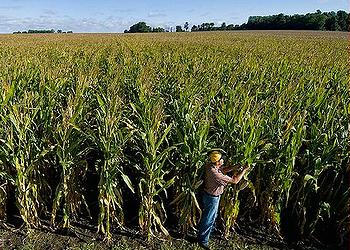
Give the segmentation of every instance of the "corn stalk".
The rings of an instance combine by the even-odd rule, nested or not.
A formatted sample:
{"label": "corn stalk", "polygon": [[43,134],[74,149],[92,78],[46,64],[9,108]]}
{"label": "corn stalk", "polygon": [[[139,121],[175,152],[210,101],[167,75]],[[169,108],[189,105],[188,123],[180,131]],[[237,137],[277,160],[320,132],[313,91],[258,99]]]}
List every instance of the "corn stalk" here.
{"label": "corn stalk", "polygon": [[103,154],[103,158],[96,166],[98,172],[100,176],[98,187],[99,191],[99,209],[98,230],[105,234],[107,239],[111,239],[111,222],[115,220],[118,226],[123,226],[124,222],[123,193],[121,189],[121,182],[124,182],[130,190],[134,193],[134,189],[128,176],[124,173],[122,165],[123,149],[132,134],[127,127],[123,127],[123,117],[124,113],[123,108],[123,103],[119,95],[118,85],[115,83],[107,86],[101,85],[94,91],[93,95],[98,105],[94,110],[94,114],[96,118],[96,126],[94,131],[90,134],[98,148]]}
{"label": "corn stalk", "polygon": [[84,158],[89,148],[84,145],[87,137],[81,129],[86,111],[84,105],[84,97],[86,90],[86,83],[84,80],[78,82],[68,97],[66,106],[61,108],[60,113],[60,121],[58,122],[54,132],[54,137],[56,145],[56,153],[61,172],[59,183],[56,189],[51,216],[51,223],[55,226],[57,213],[62,205],[63,209],[63,217],[62,224],[63,228],[70,228],[71,217],[76,216],[81,207],[82,203],[88,209],[85,199],[81,191],[81,184],[87,169],[87,163]]}
{"label": "corn stalk", "polygon": [[164,125],[164,114],[162,108],[162,103],[158,100],[151,99],[146,100],[141,97],[141,104],[137,105],[132,103],[130,104],[133,110],[135,118],[136,133],[139,139],[136,143],[141,160],[141,164],[138,168],[140,175],[140,180],[138,185],[138,189],[141,200],[139,212],[139,224],[143,232],[147,235],[149,241],[160,230],[163,235],[170,236],[163,224],[166,217],[166,213],[160,193],[162,192],[166,193],[167,188],[173,184],[176,178],[175,176],[167,180],[165,176],[170,171],[165,168],[165,163],[171,152],[176,147],[172,146],[164,146],[167,136],[173,125]]}

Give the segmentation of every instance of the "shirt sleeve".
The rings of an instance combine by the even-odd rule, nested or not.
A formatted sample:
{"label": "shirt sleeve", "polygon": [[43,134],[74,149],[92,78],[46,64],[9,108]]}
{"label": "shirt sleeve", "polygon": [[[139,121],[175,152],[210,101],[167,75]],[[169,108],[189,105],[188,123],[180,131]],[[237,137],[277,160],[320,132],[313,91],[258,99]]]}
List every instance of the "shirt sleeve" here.
{"label": "shirt sleeve", "polygon": [[213,179],[214,180],[219,184],[225,186],[232,180],[232,178],[228,176],[223,174],[222,172],[218,172],[217,170],[213,169],[211,171]]}

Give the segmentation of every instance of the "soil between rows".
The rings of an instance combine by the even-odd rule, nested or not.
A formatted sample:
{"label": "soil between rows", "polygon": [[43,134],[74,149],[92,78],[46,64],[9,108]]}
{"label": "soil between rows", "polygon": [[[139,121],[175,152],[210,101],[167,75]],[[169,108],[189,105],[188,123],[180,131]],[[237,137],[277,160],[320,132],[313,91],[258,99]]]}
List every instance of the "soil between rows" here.
{"label": "soil between rows", "polygon": [[[195,240],[194,234],[185,236],[180,234],[174,230],[170,231],[171,239],[165,239],[157,238],[148,243],[145,237],[136,230],[132,229],[128,229],[120,230],[114,229],[112,239],[108,242],[104,240],[102,235],[97,233],[96,227],[85,223],[75,223],[70,230],[66,231],[62,230],[54,230],[49,227],[40,230],[34,229],[27,229],[23,227],[17,228],[2,225],[0,231],[0,250],[15,249],[51,250],[72,249],[76,250],[80,249],[84,250],[95,249],[102,250],[137,249],[192,250],[197,250],[201,249]],[[288,243],[282,239],[272,234],[266,233],[268,231],[261,229],[248,227],[242,227],[228,239],[224,239],[218,231],[213,232],[210,243],[211,249],[256,249],[267,250],[284,249],[288,250],[293,249],[307,249],[311,250],[322,249],[338,249],[340,248],[328,247],[320,245],[315,242],[298,242]]]}

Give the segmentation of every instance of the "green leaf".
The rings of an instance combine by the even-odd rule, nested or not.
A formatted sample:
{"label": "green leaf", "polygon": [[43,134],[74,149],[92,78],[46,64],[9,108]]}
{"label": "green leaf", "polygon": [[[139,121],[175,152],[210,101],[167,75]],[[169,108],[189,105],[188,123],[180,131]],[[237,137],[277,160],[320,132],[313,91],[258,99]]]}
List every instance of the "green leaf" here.
{"label": "green leaf", "polygon": [[122,178],[124,182],[132,192],[133,193],[135,193],[134,189],[132,185],[131,181],[127,175],[123,174],[121,174]]}

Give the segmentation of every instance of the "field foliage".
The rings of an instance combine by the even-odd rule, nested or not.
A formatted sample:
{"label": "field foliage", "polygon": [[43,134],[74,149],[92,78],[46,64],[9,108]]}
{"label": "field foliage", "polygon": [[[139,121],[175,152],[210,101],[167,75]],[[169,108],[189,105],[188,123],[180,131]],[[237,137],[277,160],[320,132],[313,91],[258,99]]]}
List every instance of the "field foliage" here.
{"label": "field foliage", "polygon": [[347,241],[349,218],[348,204],[349,200],[349,53],[347,34],[334,32],[262,32],[229,32],[127,35],[98,34],[46,35],[1,35],[0,41],[0,217],[5,223],[9,216],[18,213],[27,227],[40,228],[43,221],[49,219],[54,227],[71,228],[71,223],[82,218],[92,218],[99,231],[109,239],[112,227],[137,226],[149,239],[160,234],[166,236],[173,226],[185,233],[195,230],[201,213],[198,192],[201,185],[203,166],[207,160],[206,152],[212,147],[224,148],[231,163],[251,164],[252,169],[246,178],[249,185],[243,190],[240,185],[228,187],[221,198],[219,226],[227,236],[241,224],[254,224],[293,239],[315,238],[337,244]]}

